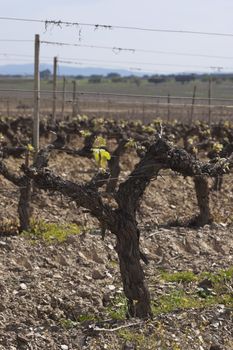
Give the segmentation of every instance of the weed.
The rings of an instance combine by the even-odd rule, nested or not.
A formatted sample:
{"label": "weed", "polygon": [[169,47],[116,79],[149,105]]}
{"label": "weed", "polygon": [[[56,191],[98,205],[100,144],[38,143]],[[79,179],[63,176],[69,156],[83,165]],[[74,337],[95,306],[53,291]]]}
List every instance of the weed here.
{"label": "weed", "polygon": [[70,319],[62,318],[59,322],[61,326],[67,329],[69,329],[77,327],[79,323],[83,323],[87,321],[98,321],[98,318],[97,320],[96,316],[89,314],[82,314],[74,321]]}
{"label": "weed", "polygon": [[123,294],[119,294],[121,295],[117,295],[112,301],[111,304],[107,309],[108,316],[115,320],[124,320],[126,316],[127,310],[127,301]]}
{"label": "weed", "polygon": [[223,269],[216,272],[217,273],[204,272],[201,274],[200,275],[200,279],[208,278],[213,284],[218,284],[223,282],[230,281],[232,278],[233,280],[233,266],[229,268],[224,270]]}
{"label": "weed", "polygon": [[[169,282],[185,282],[183,283],[199,282],[206,278],[210,279],[213,284],[213,293],[207,293],[204,298],[195,287],[192,291],[186,292],[180,284],[178,289],[173,289],[170,293],[160,296],[156,301],[152,301],[152,311],[154,316],[179,310],[190,309],[192,308],[197,309],[208,307],[219,304],[223,304],[227,306],[233,306],[233,300],[231,295],[222,282],[231,280],[233,276],[233,267],[213,273],[207,272],[196,275],[193,272],[189,271],[171,273],[161,272],[162,279]],[[127,312],[127,301],[123,294],[121,294],[113,298],[110,306],[107,308],[107,312],[110,317],[117,320],[124,320]]]}
{"label": "weed", "polygon": [[30,226],[30,230],[28,231],[23,231],[22,235],[23,234],[27,236],[32,239],[41,239],[49,243],[56,241],[54,242],[63,242],[67,239],[69,235],[73,235],[80,234],[81,230],[80,227],[75,224],[69,224],[71,223],[66,224],[46,223],[47,222],[41,220],[39,221],[32,221]]}
{"label": "weed", "polygon": [[182,290],[176,290],[169,294],[160,297],[156,302],[152,303],[152,310],[154,315],[158,315],[164,313],[169,313],[176,310],[181,310],[195,308],[193,309],[198,309],[213,306],[211,305],[223,304],[228,306],[232,306],[233,302],[232,298],[229,294],[215,295],[208,295],[204,298],[200,297],[195,291],[193,294],[187,294]]}
{"label": "weed", "polygon": [[223,269],[215,272],[202,272],[201,274],[197,275],[195,274],[191,271],[184,271],[180,272],[170,273],[163,271],[160,274],[160,276],[164,281],[169,282],[188,282],[186,283],[193,282],[199,282],[203,280],[205,278],[209,279],[213,284],[221,283],[225,281],[230,281],[233,277],[233,266],[229,268],[224,270]]}
{"label": "weed", "polygon": [[123,329],[118,331],[119,336],[125,341],[137,343],[135,344],[141,348],[141,347],[145,340],[145,336],[142,332],[141,334],[134,330]]}
{"label": "weed", "polygon": [[77,319],[78,322],[83,323],[81,322],[92,321],[97,321],[97,319],[94,315],[88,314],[84,315],[80,315]]}
{"label": "weed", "polygon": [[73,321],[69,319],[64,319],[63,317],[59,322],[62,327],[66,329],[70,329],[75,327],[76,325],[77,327],[77,322]]}
{"label": "weed", "polygon": [[163,280],[167,282],[192,282],[197,280],[197,276],[191,271],[185,271],[181,272],[177,272],[173,273],[162,272],[161,275],[160,275]]}

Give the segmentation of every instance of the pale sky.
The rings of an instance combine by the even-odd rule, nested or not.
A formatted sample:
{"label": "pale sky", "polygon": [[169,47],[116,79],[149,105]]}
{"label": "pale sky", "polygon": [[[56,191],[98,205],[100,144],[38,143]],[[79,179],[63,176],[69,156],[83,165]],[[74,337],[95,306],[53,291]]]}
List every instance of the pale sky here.
{"label": "pale sky", "polygon": [[[61,59],[71,59],[78,62],[82,61],[84,66],[94,66],[124,68],[139,68],[152,73],[192,72],[213,72],[212,67],[223,67],[223,72],[233,72],[233,37],[213,36],[203,36],[199,35],[133,31],[129,30],[115,29],[111,30],[103,29],[96,30],[86,27],[81,27],[81,42],[79,36],[79,31],[76,27],[49,28],[46,32],[42,23],[9,22],[4,20],[0,20],[1,27],[0,38],[0,64],[17,63],[28,63],[33,61],[34,43],[30,42],[25,43],[3,42],[2,39],[18,39],[33,40],[36,33],[40,34],[41,40],[75,43],[81,44],[162,51],[167,53],[160,54],[156,53],[128,52],[115,53],[111,50],[91,49],[80,47],[68,47],[41,45],[41,62],[52,63],[52,57],[57,56]],[[75,22],[79,22],[166,29],[229,33],[233,34],[233,0],[227,0],[125,0],[44,0],[36,1],[28,0],[0,0],[1,10],[0,17],[16,17],[40,19],[49,19]],[[196,54],[216,56],[224,56],[229,58],[199,57],[192,57],[175,55],[171,52],[190,54]],[[106,63],[91,61],[93,60],[107,61]],[[33,57],[16,56],[13,55],[28,55]]]}

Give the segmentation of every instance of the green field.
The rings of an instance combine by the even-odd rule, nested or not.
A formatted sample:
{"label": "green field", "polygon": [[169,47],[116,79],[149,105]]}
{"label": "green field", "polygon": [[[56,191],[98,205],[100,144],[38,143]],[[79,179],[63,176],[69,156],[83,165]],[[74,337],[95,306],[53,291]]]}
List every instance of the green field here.
{"label": "green field", "polygon": [[[177,82],[174,78],[170,78],[161,83],[153,83],[144,78],[139,78],[123,79],[119,82],[114,82],[110,79],[102,78],[100,82],[96,83],[90,82],[88,78],[76,79],[77,86],[76,89],[77,93],[82,92],[87,92],[98,93],[98,95],[80,95],[76,94],[76,99],[73,98],[73,83],[74,78],[70,77],[66,79],[66,88],[64,113],[62,115],[68,115],[85,114],[93,116],[120,118],[141,119],[144,121],[149,121],[156,118],[175,119],[186,120],[190,118],[192,107],[191,107],[194,88],[196,85],[196,95],[195,106],[193,110],[193,119],[199,119],[208,120],[210,113],[208,103],[209,82],[208,79],[196,79],[185,83]],[[13,116],[19,114],[26,115],[31,115],[33,111],[33,88],[34,84],[32,78],[10,78],[0,77],[0,115],[4,115]],[[224,79],[213,79],[211,86],[211,97],[218,99],[227,99],[225,100],[211,100],[211,119],[215,120],[232,118],[233,100],[233,81],[229,77]],[[40,111],[46,115],[51,114],[53,101],[53,83],[52,78],[41,80],[41,107]],[[57,114],[62,114],[62,101],[63,77],[57,78]],[[140,97],[131,97],[127,95],[143,95]],[[184,97],[183,99],[174,99],[171,97]],[[163,96],[163,98],[151,98],[157,96]],[[168,95],[171,96],[168,104]],[[198,98],[203,98],[206,100],[198,100]],[[120,96],[114,96],[114,94],[120,94]],[[111,95],[100,95],[107,93]],[[71,112],[75,109],[75,113]]]}
{"label": "green field", "polygon": [[[173,78],[166,82],[154,84],[149,82],[145,79],[136,79],[136,83],[133,79],[123,82],[113,82],[109,79],[104,79],[99,83],[90,83],[87,78],[85,79],[76,79],[77,85],[77,91],[88,92],[101,92],[133,94],[158,95],[162,96],[170,94],[172,96],[177,96],[192,97],[194,86],[196,85],[197,89],[196,93],[196,97],[208,97],[208,81],[195,80],[185,83],[176,82]],[[212,92],[211,94],[213,98],[233,98],[233,81],[229,79],[221,79],[212,82]],[[0,89],[33,89],[33,78],[0,78]],[[41,90],[52,90],[52,79],[47,80],[41,80]],[[67,78],[66,91],[72,91],[72,82],[73,78]],[[62,91],[62,85],[63,83],[62,78],[59,78],[57,84],[57,89]]]}

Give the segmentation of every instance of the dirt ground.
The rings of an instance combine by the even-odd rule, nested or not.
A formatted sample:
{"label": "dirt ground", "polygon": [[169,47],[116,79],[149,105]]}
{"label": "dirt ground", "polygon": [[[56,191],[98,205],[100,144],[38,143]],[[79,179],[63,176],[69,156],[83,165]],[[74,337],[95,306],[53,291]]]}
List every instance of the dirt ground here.
{"label": "dirt ground", "polygon": [[[37,191],[33,198],[34,220],[52,222],[61,225],[65,223],[74,223],[80,226],[79,234],[71,235],[62,243],[54,241],[50,242],[32,238],[25,234],[19,235],[11,235],[2,228],[13,226],[17,216],[18,190],[1,177],[0,206],[0,215],[2,226],[0,237],[0,350],[49,349],[53,350],[106,349],[211,350],[233,350],[233,275],[222,278],[216,289],[211,283],[211,278],[204,278],[204,273],[214,274],[232,269],[233,263],[233,182],[231,176],[225,176],[222,192],[217,193],[211,192],[211,209],[216,223],[197,229],[171,225],[188,220],[197,213],[196,199],[191,178],[184,179],[176,174],[165,172],[150,184],[144,196],[138,216],[138,221],[141,232],[141,245],[150,262],[144,269],[154,308],[154,316],[152,320],[143,321],[135,319],[127,320],[124,315],[125,301],[123,295],[117,257],[114,247],[115,239],[109,232],[102,241],[98,222],[82,209],[77,207],[67,199],[56,194],[50,195]],[[75,181],[86,181],[90,176],[87,169],[94,169],[93,161],[56,154],[50,162],[50,168],[66,178]],[[124,155],[120,180],[127,176],[135,161],[131,155]],[[192,271],[192,276],[173,279],[177,272],[183,273]],[[7,162],[13,169],[18,169],[19,164],[12,159]]]}

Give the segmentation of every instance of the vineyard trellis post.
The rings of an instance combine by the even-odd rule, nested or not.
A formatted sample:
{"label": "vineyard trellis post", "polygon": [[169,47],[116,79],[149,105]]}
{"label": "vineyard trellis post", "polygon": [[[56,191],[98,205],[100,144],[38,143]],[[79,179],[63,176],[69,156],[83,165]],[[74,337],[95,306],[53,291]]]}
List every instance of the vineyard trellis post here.
{"label": "vineyard trellis post", "polygon": [[[34,159],[36,159],[37,154],[39,150],[39,146],[40,146],[39,142],[40,114],[40,77],[39,66],[40,62],[39,58],[40,54],[40,38],[39,34],[35,34],[34,51],[34,106],[33,125],[33,129],[32,142],[34,149]],[[29,229],[31,209],[30,207],[31,197],[31,181],[25,177],[24,179],[24,183],[20,190],[20,194],[18,210],[20,219],[20,231]],[[27,154],[25,165],[29,164],[29,154]]]}
{"label": "vineyard trellis post", "polygon": [[142,108],[142,121],[144,125],[145,123],[145,102],[143,99]]}
{"label": "vineyard trellis post", "polygon": [[167,110],[167,121],[170,121],[170,94],[168,94],[167,101],[167,107],[168,105]]}
{"label": "vineyard trellis post", "polygon": [[62,121],[64,117],[65,104],[66,88],[66,79],[67,78],[63,77],[63,81],[62,96],[62,100],[61,113]]}
{"label": "vineyard trellis post", "polygon": [[56,111],[57,95],[57,64],[57,57],[54,57],[53,62],[53,102],[52,115],[52,119],[54,123],[56,119]]}
{"label": "vineyard trellis post", "polygon": [[195,101],[196,95],[196,86],[195,84],[193,91],[192,101],[191,108],[190,118],[190,122],[191,124],[193,120],[194,108]]}
{"label": "vineyard trellis post", "polygon": [[33,141],[32,139],[33,146],[35,150],[35,156],[38,151],[39,149],[39,121],[40,117],[39,113],[40,105],[40,82],[39,67],[39,63],[40,43],[40,39],[39,34],[35,34],[35,44],[34,71],[34,109],[33,130]]}
{"label": "vineyard trellis post", "polygon": [[72,82],[73,86],[73,90],[72,105],[72,119],[76,117],[77,113],[77,108],[76,93],[76,80],[73,80]]}
{"label": "vineyard trellis post", "polygon": [[209,107],[208,116],[208,122],[210,125],[211,119],[211,99],[212,81],[210,76],[208,84],[208,103]]}
{"label": "vineyard trellis post", "polygon": [[9,99],[6,100],[7,110],[7,116],[9,119],[10,115],[10,104]]}
{"label": "vineyard trellis post", "polygon": [[159,109],[160,99],[158,96],[156,106],[155,117],[158,118],[159,118]]}

